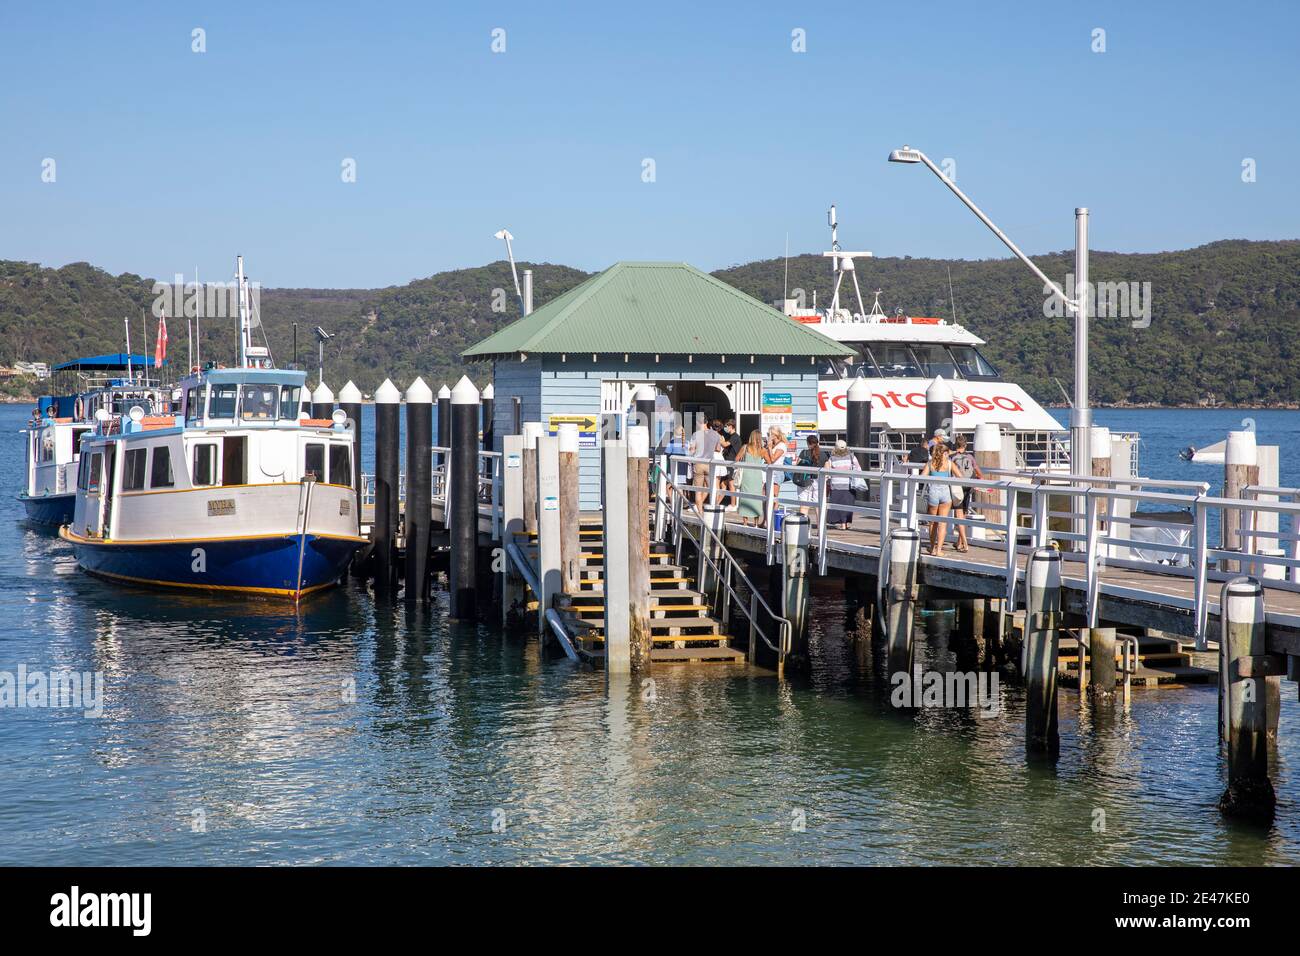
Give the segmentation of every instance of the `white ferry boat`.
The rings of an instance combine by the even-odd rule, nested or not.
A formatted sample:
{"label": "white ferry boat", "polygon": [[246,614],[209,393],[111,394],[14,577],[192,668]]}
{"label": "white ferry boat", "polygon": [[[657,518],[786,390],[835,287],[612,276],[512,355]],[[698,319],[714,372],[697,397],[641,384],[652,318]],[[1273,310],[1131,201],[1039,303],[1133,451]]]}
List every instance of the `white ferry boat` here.
{"label": "white ferry boat", "polygon": [[[986,342],[967,329],[947,319],[884,313],[878,289],[870,312],[864,307],[854,261],[872,254],[840,250],[834,206],[830,211],[832,250],[823,255],[831,259],[835,285],[830,306],[822,310],[801,308],[795,299],[780,299],[775,305],[790,317],[858,351],[855,359],[831,364],[820,379],[818,429],[824,437],[842,436],[846,429],[846,394],[856,377],[863,376],[872,387],[872,428],[880,430],[879,439],[891,447],[909,449],[921,440],[925,427],[925,395],[929,382],[941,376],[952,389],[954,431],[972,434],[978,424],[993,423],[1015,438],[1018,463],[1023,466],[1063,466],[1068,459],[1068,431],[1017,384],[1006,381],[980,349]],[[851,279],[858,309],[855,313],[841,306],[841,290],[847,276]]]}
{"label": "white ferry boat", "polygon": [[74,516],[59,534],[71,543],[80,565],[93,574],[134,583],[250,593],[297,598],[335,583],[365,539],[358,534],[358,505],[351,466],[356,442],[341,410],[328,419],[313,420],[304,409],[306,372],[274,368],[267,346],[254,346],[242,257],[238,262],[240,338],[238,366],[231,368],[207,368],[179,382],[180,404],[175,414],[152,415],[140,404],[120,412],[101,407],[95,414],[95,427],[82,438]]}
{"label": "white ferry boat", "polygon": [[149,359],[144,356],[118,353],[79,358],[56,366],[52,371],[53,394],[42,396],[25,429],[25,489],[18,495],[30,523],[56,528],[72,520],[81,436],[92,430],[95,412],[102,407],[119,414],[138,404],[149,414],[161,414],[170,410],[167,394],[148,374]]}

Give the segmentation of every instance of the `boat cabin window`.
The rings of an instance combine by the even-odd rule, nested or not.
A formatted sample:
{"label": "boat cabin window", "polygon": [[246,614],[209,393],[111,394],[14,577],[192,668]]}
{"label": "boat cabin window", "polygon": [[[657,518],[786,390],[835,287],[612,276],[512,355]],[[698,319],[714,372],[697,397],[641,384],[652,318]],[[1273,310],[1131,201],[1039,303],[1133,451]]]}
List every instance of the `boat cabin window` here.
{"label": "boat cabin window", "polygon": [[942,345],[929,345],[920,344],[912,346],[913,354],[918,364],[927,378],[941,376],[950,380],[957,377],[957,370],[956,365],[946,347]]}
{"label": "boat cabin window", "polygon": [[217,484],[216,465],[216,446],[212,443],[201,443],[193,446],[192,481],[193,486],[212,485]]}
{"label": "boat cabin window", "polygon": [[78,428],[74,428],[72,432],[72,449],[74,454],[79,454],[81,439],[84,434],[91,430],[89,427],[82,427]]}
{"label": "boat cabin window", "polygon": [[209,418],[220,419],[231,419],[235,417],[238,393],[238,386],[234,384],[221,384],[211,386],[208,412]]}
{"label": "boat cabin window", "polygon": [[331,443],[329,454],[329,482],[340,485],[352,485],[352,471],[350,459],[350,448],[347,444]]}
{"label": "boat cabin window", "polygon": [[78,482],[78,489],[83,491],[89,489],[89,478],[92,456],[82,456],[79,463]]}
{"label": "boat cabin window", "polygon": [[280,419],[295,420],[299,419],[301,401],[300,397],[301,387],[284,385],[280,389]]}
{"label": "boat cabin window", "polygon": [[241,389],[241,419],[245,421],[274,421],[277,415],[278,395],[275,385],[259,384],[244,384]]}
{"label": "boat cabin window", "polygon": [[185,397],[185,415],[187,423],[196,421],[201,417],[202,407],[201,393],[199,387],[195,386],[186,390]]}
{"label": "boat cabin window", "polygon": [[883,376],[890,378],[913,377],[922,377],[922,372],[907,345],[877,344],[873,350],[873,354]]}
{"label": "boat cabin window", "polygon": [[87,490],[91,492],[98,492],[100,485],[101,461],[103,457],[101,453],[96,452],[91,457],[87,480]]}
{"label": "boat cabin window", "polygon": [[124,460],[123,491],[130,491],[140,490],[144,488],[146,457],[148,453],[146,448],[126,450]]}
{"label": "boat cabin window", "polygon": [[970,346],[951,346],[950,350],[957,367],[964,378],[973,379],[989,379],[996,378],[998,374],[995,368],[984,357],[978,350]]}
{"label": "boat cabin window", "polygon": [[303,477],[312,476],[322,482],[326,480],[324,443],[309,443],[305,445]]}
{"label": "boat cabin window", "polygon": [[168,488],[174,486],[174,481],[170,458],[170,448],[166,446],[158,446],[153,449],[150,467],[150,488]]}

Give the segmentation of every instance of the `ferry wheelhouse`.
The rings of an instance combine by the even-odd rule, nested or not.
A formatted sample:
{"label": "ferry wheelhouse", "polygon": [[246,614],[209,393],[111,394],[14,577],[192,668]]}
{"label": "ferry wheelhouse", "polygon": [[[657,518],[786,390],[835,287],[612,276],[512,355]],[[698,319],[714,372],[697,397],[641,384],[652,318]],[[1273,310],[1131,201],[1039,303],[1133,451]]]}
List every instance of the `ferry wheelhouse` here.
{"label": "ferry wheelhouse", "polygon": [[[925,426],[925,395],[928,383],[940,376],[948,382],[953,392],[954,432],[971,434],[979,424],[993,423],[1015,440],[1017,463],[1022,467],[1065,467],[1068,460],[1068,431],[1019,386],[1004,379],[982,351],[985,341],[960,325],[942,318],[909,316],[900,311],[888,316],[881,307],[879,289],[870,312],[864,308],[854,259],[871,257],[869,252],[841,251],[836,235],[837,223],[833,205],[830,211],[832,250],[823,254],[831,259],[835,285],[830,307],[820,310],[802,308],[796,299],[783,299],[774,304],[785,314],[858,352],[854,359],[829,363],[820,379],[818,429],[824,438],[842,437],[847,428],[847,390],[859,375],[871,384],[873,440],[901,450],[913,447],[922,439]],[[852,281],[858,309],[855,313],[841,306],[841,289],[847,277]]]}
{"label": "ferry wheelhouse", "polygon": [[25,489],[19,496],[30,522],[55,528],[67,523],[73,516],[81,437],[93,429],[94,415],[101,407],[119,415],[138,405],[148,414],[163,414],[170,410],[169,393],[148,375],[151,360],[142,355],[119,353],[80,358],[58,365],[52,371],[53,394],[42,396],[25,429]]}
{"label": "ferry wheelhouse", "polygon": [[154,415],[138,404],[117,415],[105,408],[96,412],[94,428],[82,438],[74,516],[59,534],[71,543],[81,566],[91,573],[134,583],[254,593],[296,598],[336,583],[365,539],[359,535],[357,495],[351,483],[355,436],[341,410],[328,419],[311,419],[305,409],[306,372],[274,368],[267,347],[252,345],[242,260],[239,264],[240,352],[238,368],[204,368],[179,382],[179,406],[172,414]]}

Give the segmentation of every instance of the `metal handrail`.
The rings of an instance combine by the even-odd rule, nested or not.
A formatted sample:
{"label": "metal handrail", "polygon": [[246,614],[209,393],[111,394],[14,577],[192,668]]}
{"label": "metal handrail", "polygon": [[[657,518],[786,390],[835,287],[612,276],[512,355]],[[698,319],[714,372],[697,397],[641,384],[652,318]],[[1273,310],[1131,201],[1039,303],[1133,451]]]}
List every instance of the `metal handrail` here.
{"label": "metal handrail", "polygon": [[[779,659],[783,661],[792,648],[792,625],[788,619],[774,612],[728,550],[721,536],[714,532],[693,500],[686,502],[694,512],[702,530],[701,538],[696,538],[681,518],[681,503],[686,497],[681,487],[671,482],[671,472],[664,476],[678,492],[670,504],[661,493],[659,466],[655,465],[652,471],[652,482],[655,488],[656,508],[672,507],[674,511],[674,532],[677,538],[676,551],[679,562],[681,551],[681,535],[685,534],[695,545],[703,562],[707,562],[726,590],[728,597],[727,608],[732,598],[750,623],[752,633],[756,633],[770,650],[778,654]],[[758,625],[757,610],[760,606],[777,625],[780,632],[779,645],[774,645]],[[725,576],[703,543],[710,539],[717,542],[719,554],[726,558]],[[733,571],[749,590],[750,598],[748,609],[744,606],[740,595],[732,585],[731,578]]]}

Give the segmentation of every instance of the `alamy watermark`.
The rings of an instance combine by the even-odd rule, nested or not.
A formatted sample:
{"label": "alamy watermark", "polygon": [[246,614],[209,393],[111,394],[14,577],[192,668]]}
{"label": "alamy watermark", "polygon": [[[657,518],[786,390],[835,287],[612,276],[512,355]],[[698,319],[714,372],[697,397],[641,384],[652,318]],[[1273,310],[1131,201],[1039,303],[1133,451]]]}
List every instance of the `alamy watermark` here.
{"label": "alamy watermark", "polygon": [[98,718],[103,716],[104,686],[103,671],[78,672],[65,669],[49,672],[37,670],[29,671],[25,664],[20,664],[16,672],[0,671],[0,708],[55,708],[81,710],[86,717]]}
{"label": "alamy watermark", "polygon": [[1000,677],[997,672],[975,671],[923,671],[918,669],[912,673],[900,671],[891,674],[891,705],[898,709],[975,708],[982,719],[994,718],[1001,713]]}
{"label": "alamy watermark", "polygon": [[[1088,314],[1096,318],[1113,318],[1130,319],[1132,328],[1147,328],[1151,325],[1152,307],[1152,283],[1148,282],[1100,282],[1087,284]],[[1066,305],[1050,286],[1043,287],[1044,296],[1043,315],[1048,318],[1061,318],[1071,313]],[[1063,288],[1067,294],[1075,291],[1075,276],[1068,272]]]}
{"label": "alamy watermark", "polygon": [[[226,282],[187,282],[182,274],[175,274],[173,283],[155,282],[151,290],[155,297],[151,310],[155,318],[160,318],[164,313],[170,317],[199,318],[236,318],[239,314],[239,295],[238,282],[233,280]],[[245,285],[248,291],[249,307],[254,316],[260,315],[260,283],[245,280]]]}

